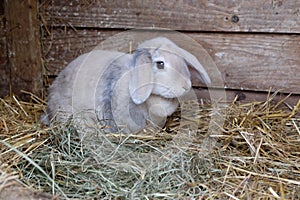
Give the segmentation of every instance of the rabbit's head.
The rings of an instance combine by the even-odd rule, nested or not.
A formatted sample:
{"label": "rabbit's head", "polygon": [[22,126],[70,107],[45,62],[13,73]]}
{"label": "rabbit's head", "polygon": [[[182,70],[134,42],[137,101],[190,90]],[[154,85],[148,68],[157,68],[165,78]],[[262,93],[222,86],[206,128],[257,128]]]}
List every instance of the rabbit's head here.
{"label": "rabbit's head", "polygon": [[134,54],[133,65],[134,66],[131,72],[131,78],[129,84],[130,95],[135,104],[140,104],[147,100],[150,95],[153,94],[161,96],[165,98],[174,98],[182,96],[190,90],[192,85],[191,82],[191,75],[196,77],[206,84],[210,84],[210,79],[205,70],[195,56],[178,46],[166,38],[159,37],[144,42],[139,46]]}

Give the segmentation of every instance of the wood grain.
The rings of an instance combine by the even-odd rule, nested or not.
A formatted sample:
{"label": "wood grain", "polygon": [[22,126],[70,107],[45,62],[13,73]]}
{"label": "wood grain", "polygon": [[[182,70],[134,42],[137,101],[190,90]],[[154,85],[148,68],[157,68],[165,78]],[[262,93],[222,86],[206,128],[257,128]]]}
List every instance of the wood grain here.
{"label": "wood grain", "polygon": [[[300,72],[300,35],[281,35],[259,34],[244,34],[190,33],[185,35],[192,38],[197,41],[195,45],[183,44],[179,45],[196,55],[201,62],[204,58],[195,46],[200,43],[204,49],[210,56],[216,65],[218,69],[207,67],[207,70],[210,74],[212,78],[220,72],[223,82],[214,83],[214,87],[246,90],[257,91],[269,91],[270,87],[274,91],[280,89],[287,93],[296,93],[300,94],[300,80],[299,76]],[[114,32],[106,31],[82,29],[75,31],[71,29],[64,32],[56,30],[51,37],[44,41],[45,53],[45,60],[48,71],[46,75],[56,75],[69,62],[81,54],[91,50],[96,46],[105,38],[109,38]],[[124,48],[130,49],[129,41]]]}
{"label": "wood grain", "polygon": [[42,79],[41,56],[39,37],[39,29],[37,15],[37,2],[34,0],[17,0],[13,1],[5,1],[5,15],[7,22],[7,44],[9,56],[8,57],[8,66],[10,69],[10,85],[12,92],[20,96],[22,96],[21,90],[25,90],[40,96],[42,95]]}
{"label": "wood grain", "polygon": [[151,1],[153,0],[136,1],[132,0],[128,1],[113,1],[91,0],[79,1],[81,0],[45,0],[41,6],[41,12],[48,24],[52,26],[61,26],[92,28],[109,28],[122,29],[148,27],[158,27],[184,31],[210,31],[233,32],[241,32],[300,33],[300,1],[296,0],[267,0],[237,1],[231,0],[227,1],[217,0],[213,1],[201,0],[174,1],[170,0]]}
{"label": "wood grain", "polygon": [[299,75],[300,71],[300,36],[276,35],[259,35],[255,34],[251,35],[244,35],[236,34],[226,35],[222,34],[216,35],[210,34],[195,35],[195,39],[207,49],[221,72],[226,87],[233,89],[243,89],[255,91],[268,91],[271,87],[273,91],[280,89],[288,93],[300,93],[300,79]]}
{"label": "wood grain", "polygon": [[[224,90],[210,89],[210,90],[203,88],[196,88],[198,87],[194,88],[195,94],[197,95],[198,99],[201,99],[205,101],[210,101],[210,99],[216,99],[220,102],[232,103],[235,99],[237,103],[249,103],[258,101],[260,102],[264,102],[268,100],[270,100],[270,96],[272,96],[272,99],[271,97],[273,103],[277,103],[284,99],[285,100],[283,104],[283,105],[287,106],[290,110],[294,108],[300,99],[300,95],[298,94],[290,95],[288,98],[287,94],[281,93],[277,93],[277,91],[275,96],[274,93],[269,94],[269,92],[262,92],[239,90]],[[298,115],[300,115],[300,111],[299,110]]]}
{"label": "wood grain", "polygon": [[5,19],[3,14],[1,17],[0,15],[0,97],[9,94],[9,81],[10,77],[9,73],[9,69],[7,66],[8,62],[7,53],[7,47],[5,29]]}

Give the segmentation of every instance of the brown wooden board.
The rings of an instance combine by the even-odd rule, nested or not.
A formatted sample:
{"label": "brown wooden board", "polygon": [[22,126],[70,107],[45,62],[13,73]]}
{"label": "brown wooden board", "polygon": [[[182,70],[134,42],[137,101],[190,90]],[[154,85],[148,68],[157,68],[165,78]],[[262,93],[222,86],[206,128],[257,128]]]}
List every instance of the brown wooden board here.
{"label": "brown wooden board", "polygon": [[[270,100],[274,103],[276,102],[276,103],[283,101],[282,105],[285,106],[291,110],[292,110],[300,100],[300,96],[299,94],[295,94],[293,95],[281,93],[279,92],[274,95],[275,93],[274,92],[268,93],[270,92],[265,92],[234,90],[229,90],[211,89],[209,90],[205,88],[201,88],[195,87],[194,91],[200,101],[200,103],[202,98],[203,102],[209,101],[209,103],[212,98],[214,101],[221,102],[230,103],[234,101],[234,100],[238,103],[249,103],[258,101],[263,102]],[[300,112],[298,112],[299,116]]]}
{"label": "brown wooden board", "polygon": [[5,31],[5,19],[3,14],[1,17],[0,15],[0,97],[9,94],[9,80],[10,78],[9,69],[7,65],[8,64],[7,53],[7,47]]}
{"label": "brown wooden board", "polygon": [[125,28],[158,27],[184,31],[210,31],[233,32],[241,32],[300,33],[300,1],[296,0],[254,0],[232,1],[234,0],[224,1],[220,0],[214,1],[201,0],[195,1],[174,1],[170,0],[158,1],[147,0],[141,1],[114,1],[92,0],[83,1],[63,0],[44,0],[41,6],[41,12],[48,24],[55,26],[68,26],[88,28]]}
{"label": "brown wooden board", "polygon": [[268,91],[271,87],[273,92],[278,89],[288,93],[300,93],[300,79],[299,75],[300,71],[300,35],[259,35],[261,34],[246,35],[235,34],[227,35],[221,34],[217,35],[209,34],[195,35],[196,40],[205,47],[213,58],[219,69],[223,77],[226,88],[237,89],[243,89],[255,91]]}
{"label": "brown wooden board", "polygon": [[[224,82],[225,88],[258,91],[269,91],[270,87],[274,91],[280,89],[287,93],[296,93],[300,94],[300,80],[299,76],[300,72],[300,35],[241,34],[193,33],[185,34],[196,40],[209,54],[217,66]],[[91,50],[104,39],[116,33],[108,31],[82,29],[75,31],[72,29],[54,29],[51,36],[44,41],[45,62],[47,67],[47,75],[57,75],[60,70],[69,62],[81,54]],[[193,47],[187,45],[186,49],[193,53],[198,57],[201,56]],[[217,72],[208,68],[209,73],[212,75]],[[215,87],[224,87],[221,85],[215,85]]]}
{"label": "brown wooden board", "polygon": [[10,71],[10,84],[12,92],[20,96],[22,95],[21,90],[25,90],[40,96],[42,93],[42,77],[41,58],[39,30],[37,15],[38,6],[36,1],[32,0],[17,0],[13,1],[5,1],[5,16],[7,21],[7,25],[6,29],[7,33],[8,63]]}

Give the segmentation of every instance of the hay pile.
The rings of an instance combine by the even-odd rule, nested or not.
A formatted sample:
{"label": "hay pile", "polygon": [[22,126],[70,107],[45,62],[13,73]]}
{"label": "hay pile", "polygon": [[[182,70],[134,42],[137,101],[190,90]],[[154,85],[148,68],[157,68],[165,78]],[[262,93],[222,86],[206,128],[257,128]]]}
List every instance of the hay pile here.
{"label": "hay pile", "polygon": [[[18,176],[20,181],[27,187],[57,195],[62,199],[68,198],[89,199],[93,198],[106,199],[256,199],[300,199],[300,117],[295,115],[298,111],[300,102],[291,110],[286,109],[283,102],[273,103],[270,96],[266,102],[255,102],[247,104],[240,104],[236,102],[221,106],[200,104],[197,113],[190,116],[185,122],[197,122],[200,127],[197,132],[192,134],[185,128],[187,124],[179,124],[180,111],[169,119],[167,128],[159,131],[147,130],[132,135],[112,134],[100,134],[87,145],[80,140],[71,121],[51,128],[41,125],[38,120],[45,107],[45,102],[32,95],[32,102],[22,102],[15,97],[0,99],[0,154],[1,170]],[[223,116],[225,121],[224,125],[217,128],[210,127],[219,125],[213,122],[213,115]]]}

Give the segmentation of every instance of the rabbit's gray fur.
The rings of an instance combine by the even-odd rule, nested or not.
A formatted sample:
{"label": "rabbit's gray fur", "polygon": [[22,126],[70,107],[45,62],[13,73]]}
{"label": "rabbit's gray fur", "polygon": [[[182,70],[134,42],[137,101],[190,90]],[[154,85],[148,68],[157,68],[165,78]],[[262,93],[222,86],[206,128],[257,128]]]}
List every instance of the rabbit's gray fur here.
{"label": "rabbit's gray fur", "polygon": [[[170,115],[175,111],[179,104],[177,98],[187,93],[191,87],[191,75],[187,65],[196,65],[192,71],[197,71],[197,75],[205,84],[210,84],[210,80],[205,70],[193,55],[180,48],[166,38],[160,38],[149,40],[141,44],[133,54],[95,50],[80,56],[70,63],[58,76],[51,86],[49,92],[47,112],[47,117],[42,118],[44,122],[51,122],[52,120],[63,122],[72,116],[80,116],[85,119],[88,126],[100,125],[107,127],[103,130],[116,131],[120,130],[126,133],[137,131],[151,124],[163,127],[165,118]],[[157,58],[159,62],[162,59],[165,64],[165,72],[156,68]]]}

